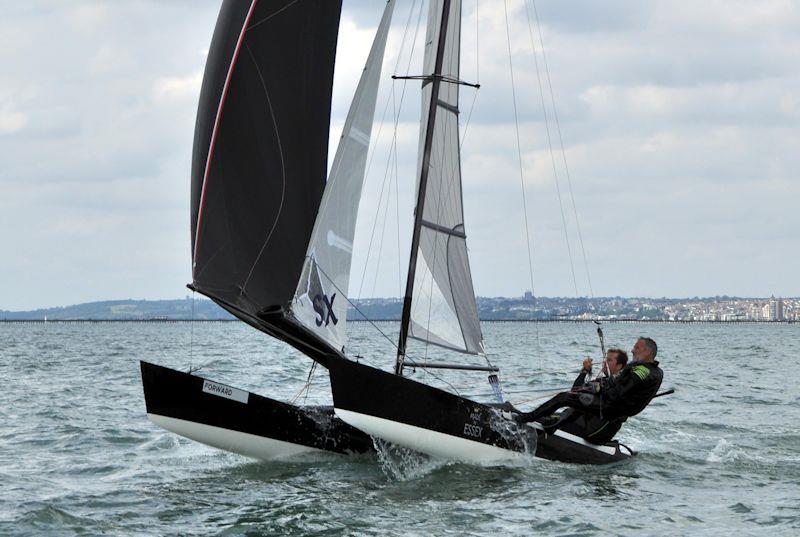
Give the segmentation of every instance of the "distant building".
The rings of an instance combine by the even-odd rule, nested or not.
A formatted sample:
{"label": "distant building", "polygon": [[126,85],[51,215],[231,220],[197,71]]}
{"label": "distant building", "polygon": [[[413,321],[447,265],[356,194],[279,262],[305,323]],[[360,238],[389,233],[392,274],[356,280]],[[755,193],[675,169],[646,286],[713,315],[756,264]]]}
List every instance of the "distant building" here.
{"label": "distant building", "polygon": [[526,291],[524,294],[524,298],[527,300],[533,300],[533,295],[531,291]]}
{"label": "distant building", "polygon": [[781,321],[785,320],[784,313],[784,303],[781,297],[776,298],[772,296],[769,303],[770,316],[770,320],[775,321]]}

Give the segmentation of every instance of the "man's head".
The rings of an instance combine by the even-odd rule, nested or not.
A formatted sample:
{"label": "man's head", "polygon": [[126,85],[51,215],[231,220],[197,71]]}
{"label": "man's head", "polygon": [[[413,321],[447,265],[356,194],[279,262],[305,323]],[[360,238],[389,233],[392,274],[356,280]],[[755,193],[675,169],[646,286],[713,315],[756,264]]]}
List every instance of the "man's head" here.
{"label": "man's head", "polygon": [[610,375],[615,375],[621,371],[626,365],[628,360],[628,356],[626,352],[620,349],[612,348],[607,351],[606,358],[603,365],[603,371],[607,373],[610,371]]}
{"label": "man's head", "polygon": [[657,344],[653,339],[645,337],[640,337],[636,342],[633,348],[632,353],[635,360],[648,362],[654,360],[657,354]]}

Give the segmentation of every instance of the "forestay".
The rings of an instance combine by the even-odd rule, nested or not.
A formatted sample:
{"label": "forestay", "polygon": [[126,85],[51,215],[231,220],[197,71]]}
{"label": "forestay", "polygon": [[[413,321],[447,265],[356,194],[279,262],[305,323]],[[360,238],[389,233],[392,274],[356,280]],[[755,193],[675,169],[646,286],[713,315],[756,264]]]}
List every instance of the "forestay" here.
{"label": "forestay", "polygon": [[301,323],[336,349],[342,350],[346,344],[347,297],[356,220],[363,182],[385,47],[395,1],[388,1],[349,111],[321,202],[292,306],[292,313]]}
{"label": "forestay", "polygon": [[[463,213],[458,120],[461,11],[461,0],[452,0],[446,29],[441,82],[435,110],[436,116],[433,126],[430,159],[415,273],[409,334],[413,338],[455,350],[473,354],[483,354],[484,349],[468,258]],[[424,74],[434,73],[442,14],[442,0],[430,0],[424,64]],[[429,111],[431,107],[432,85],[428,79],[423,83],[422,100],[422,114],[418,168],[420,177],[425,160],[424,151]]]}

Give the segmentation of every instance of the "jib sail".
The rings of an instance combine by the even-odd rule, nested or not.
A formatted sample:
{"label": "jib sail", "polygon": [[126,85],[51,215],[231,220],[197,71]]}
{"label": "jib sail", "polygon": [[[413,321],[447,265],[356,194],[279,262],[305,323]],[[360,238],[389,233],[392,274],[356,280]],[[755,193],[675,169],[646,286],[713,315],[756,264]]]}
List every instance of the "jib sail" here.
{"label": "jib sail", "polygon": [[346,344],[346,322],[353,239],[363,183],[385,47],[395,1],[390,0],[387,4],[349,111],[321,203],[292,308],[295,317],[312,332],[340,351]]}

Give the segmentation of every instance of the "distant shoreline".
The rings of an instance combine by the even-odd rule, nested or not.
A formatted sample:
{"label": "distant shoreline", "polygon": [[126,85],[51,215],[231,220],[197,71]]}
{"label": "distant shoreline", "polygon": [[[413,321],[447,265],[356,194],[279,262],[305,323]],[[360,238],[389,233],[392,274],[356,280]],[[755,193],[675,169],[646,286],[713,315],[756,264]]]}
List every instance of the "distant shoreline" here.
{"label": "distant shoreline", "polygon": [[[145,324],[154,323],[228,323],[243,322],[235,319],[101,319],[0,319],[0,323],[13,324],[91,324],[134,323]],[[622,318],[624,319],[600,319],[599,323],[621,323],[625,324],[644,323],[685,324],[800,324],[798,320],[687,320],[649,319]],[[481,319],[481,323],[594,323],[595,319],[581,319],[554,318],[550,319]],[[369,323],[398,323],[399,319],[350,319],[346,322]]]}
{"label": "distant shoreline", "polygon": [[[663,322],[670,319],[676,322],[751,322],[800,321],[800,298],[745,299],[729,297],[721,297],[702,299],[647,299],[612,297],[590,298],[536,297],[531,296],[511,298],[496,298],[476,297],[477,315],[482,321],[517,322],[583,322],[598,319],[608,322]],[[214,321],[233,320],[233,316],[208,298],[196,299],[188,296],[183,299],[147,301],[130,299],[94,302],[26,311],[14,311],[0,310],[0,321],[49,321],[64,320],[78,322],[145,322],[170,321],[187,322],[191,320]],[[370,319],[382,322],[401,319],[402,301],[396,298],[372,298],[354,301],[347,313],[348,320],[359,321]]]}

